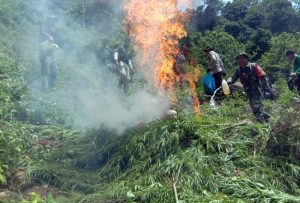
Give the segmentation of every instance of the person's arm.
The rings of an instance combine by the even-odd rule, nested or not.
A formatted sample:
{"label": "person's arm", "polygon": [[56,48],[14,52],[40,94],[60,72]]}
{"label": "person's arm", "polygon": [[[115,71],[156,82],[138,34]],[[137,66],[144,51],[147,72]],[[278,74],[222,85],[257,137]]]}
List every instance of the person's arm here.
{"label": "person's arm", "polygon": [[129,68],[132,69],[130,70],[134,72],[134,70],[131,59],[128,60]]}
{"label": "person's arm", "polygon": [[117,65],[118,63],[119,55],[117,51],[115,51],[114,54],[114,61]]}
{"label": "person's arm", "polygon": [[239,68],[237,68],[232,77],[230,77],[227,81],[228,84],[234,84],[239,78]]}
{"label": "person's arm", "polygon": [[225,78],[226,74],[226,71],[224,67],[224,64],[221,58],[220,61],[220,65],[222,70],[222,74]]}
{"label": "person's arm", "polygon": [[259,79],[260,78],[266,77],[266,75],[263,69],[257,64],[256,64],[254,68],[255,73]]}
{"label": "person's arm", "polygon": [[58,49],[59,49],[59,45],[58,45],[54,43],[52,44],[53,48]]}
{"label": "person's arm", "polygon": [[216,67],[217,65],[217,56],[216,58],[215,54],[209,54],[209,58],[208,56],[209,60],[208,69],[209,70],[213,71]]}
{"label": "person's arm", "polygon": [[271,88],[267,79],[266,74],[262,68],[257,64],[255,66],[254,72],[255,70],[255,73],[260,80],[261,86],[264,90],[266,92],[271,92]]}

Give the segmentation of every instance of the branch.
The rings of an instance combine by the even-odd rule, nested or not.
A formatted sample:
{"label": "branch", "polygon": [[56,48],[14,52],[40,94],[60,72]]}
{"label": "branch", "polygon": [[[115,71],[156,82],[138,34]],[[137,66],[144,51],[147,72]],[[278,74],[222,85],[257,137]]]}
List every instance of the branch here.
{"label": "branch", "polygon": [[234,123],[219,124],[206,125],[202,125],[202,126],[209,127],[225,127],[224,130],[236,127],[245,125],[250,124],[252,123],[249,121],[244,121],[239,123],[233,124]]}
{"label": "branch", "polygon": [[296,125],[289,126],[278,131],[279,132],[274,132],[275,136],[277,134],[279,134],[287,130],[291,130],[297,128],[299,128],[300,126],[300,124],[296,124]]}
{"label": "branch", "polygon": [[177,181],[176,181],[172,183],[172,186],[174,194],[175,199],[175,203],[179,203],[178,195],[177,191],[177,187],[176,186]]}
{"label": "branch", "polygon": [[223,129],[224,130],[230,129],[233,128],[240,126],[251,124],[249,121],[246,121],[232,125],[229,126]]}
{"label": "branch", "polygon": [[181,172],[182,166],[183,164],[181,163],[177,172],[177,174],[175,178],[174,180],[173,178],[172,185],[173,191],[174,193],[175,203],[179,203],[178,195],[177,190],[177,183]]}

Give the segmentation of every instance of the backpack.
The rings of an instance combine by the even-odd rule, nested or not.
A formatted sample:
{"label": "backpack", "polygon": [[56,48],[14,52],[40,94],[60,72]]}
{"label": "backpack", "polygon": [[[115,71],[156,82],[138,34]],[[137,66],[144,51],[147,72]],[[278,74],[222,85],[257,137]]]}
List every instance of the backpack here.
{"label": "backpack", "polygon": [[[262,69],[260,69],[260,70],[256,68],[257,66],[257,64],[255,63],[250,63],[250,68],[251,72],[249,73],[250,77],[248,79],[251,84],[247,84],[250,85],[254,85],[256,82],[256,86],[257,84],[259,88],[260,86],[260,91],[263,96],[264,99],[268,99],[272,100],[276,99],[276,95],[278,95],[278,94],[275,89],[272,88],[272,84],[269,79],[268,77]],[[262,88],[261,83],[259,77],[260,74],[264,75],[267,84],[264,84],[269,86],[269,89]],[[264,96],[268,92],[271,94],[268,98]],[[245,89],[248,88],[244,86],[244,83],[243,85]],[[240,74],[240,79],[243,80],[241,77],[241,75]]]}

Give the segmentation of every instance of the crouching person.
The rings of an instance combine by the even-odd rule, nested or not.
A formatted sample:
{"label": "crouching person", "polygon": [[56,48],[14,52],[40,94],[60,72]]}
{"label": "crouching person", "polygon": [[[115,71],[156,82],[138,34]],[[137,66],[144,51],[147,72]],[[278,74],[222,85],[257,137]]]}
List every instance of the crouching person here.
{"label": "crouching person", "polygon": [[288,58],[294,61],[294,71],[290,74],[291,78],[288,82],[289,89],[292,90],[293,90],[295,87],[298,92],[299,96],[300,94],[300,55],[296,54],[297,53],[293,50],[289,49],[288,51],[287,49],[286,55]]}
{"label": "crouching person", "polygon": [[260,89],[264,92],[264,97],[269,99],[272,95],[271,92],[271,88],[266,77],[265,73],[259,65],[255,63],[250,63],[248,55],[244,53],[237,55],[236,59],[239,66],[236,70],[231,78],[229,78],[228,83],[231,84],[235,83],[239,78],[247,95],[249,100],[252,111],[255,117],[258,122],[264,122],[264,121],[268,122],[270,116],[264,111],[262,101],[262,97]]}

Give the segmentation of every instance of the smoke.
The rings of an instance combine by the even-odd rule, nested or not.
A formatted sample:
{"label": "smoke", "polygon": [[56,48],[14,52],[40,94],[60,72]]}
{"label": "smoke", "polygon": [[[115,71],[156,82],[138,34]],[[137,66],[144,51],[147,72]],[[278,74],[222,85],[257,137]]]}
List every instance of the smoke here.
{"label": "smoke", "polygon": [[205,1],[203,0],[178,0],[178,4],[177,7],[178,9],[183,11],[189,9],[195,9],[200,6],[203,5],[204,5]]}
{"label": "smoke", "polygon": [[[31,63],[34,67],[28,67],[29,74],[28,78],[37,78],[30,82],[30,87],[33,98],[42,98],[47,99],[54,103],[59,107],[60,113],[70,115],[69,124],[76,128],[97,128],[104,125],[105,127],[116,129],[121,132],[127,128],[135,126],[141,123],[146,123],[162,117],[169,107],[169,102],[156,91],[151,84],[145,85],[139,85],[138,81],[142,80],[137,72],[133,77],[133,82],[128,85],[130,86],[129,95],[124,94],[122,90],[118,88],[119,77],[118,73],[110,71],[102,61],[103,55],[103,48],[101,43],[104,39],[112,44],[124,41],[124,35],[122,35],[122,12],[121,5],[123,4],[116,1],[92,1],[99,7],[103,6],[104,10],[88,7],[88,1],[83,0],[79,1],[80,5],[76,5],[75,1],[39,0],[26,4],[35,13],[32,13],[32,20],[33,26],[24,37],[21,50],[22,49],[24,56],[29,57],[31,54]],[[58,68],[55,86],[51,89],[47,90],[41,90],[40,66],[38,56],[38,50],[45,37],[42,33],[43,26],[48,26],[47,21],[49,17],[55,19],[52,25],[54,41],[59,47],[55,52],[55,60]],[[36,106],[33,108],[40,108]]]}

